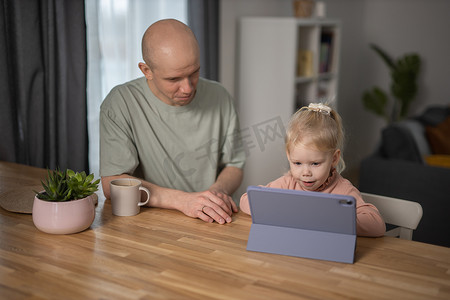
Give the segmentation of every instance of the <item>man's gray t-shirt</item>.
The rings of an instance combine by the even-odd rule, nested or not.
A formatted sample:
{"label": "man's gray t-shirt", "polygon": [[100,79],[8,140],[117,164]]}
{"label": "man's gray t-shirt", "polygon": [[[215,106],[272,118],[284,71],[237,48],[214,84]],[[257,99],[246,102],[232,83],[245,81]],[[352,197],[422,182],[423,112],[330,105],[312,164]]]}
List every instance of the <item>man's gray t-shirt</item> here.
{"label": "man's gray t-shirt", "polygon": [[215,182],[217,176],[225,166],[243,167],[245,160],[245,153],[241,143],[238,120],[231,96],[219,83],[200,78],[195,96],[191,103],[185,106],[169,106],[154,96],[147,84],[146,78],[143,77],[113,88],[101,105],[100,120],[100,176],[128,174],[140,177],[159,186],[191,192],[206,190]]}

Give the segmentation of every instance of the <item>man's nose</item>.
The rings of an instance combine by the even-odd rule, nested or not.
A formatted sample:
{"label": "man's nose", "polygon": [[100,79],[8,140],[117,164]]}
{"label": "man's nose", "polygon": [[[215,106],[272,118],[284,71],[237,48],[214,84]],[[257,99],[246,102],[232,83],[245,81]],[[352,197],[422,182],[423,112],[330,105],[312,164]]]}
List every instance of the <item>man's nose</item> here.
{"label": "man's nose", "polygon": [[188,78],[184,78],[181,83],[181,87],[180,88],[183,93],[191,93],[193,89],[193,85],[190,79]]}

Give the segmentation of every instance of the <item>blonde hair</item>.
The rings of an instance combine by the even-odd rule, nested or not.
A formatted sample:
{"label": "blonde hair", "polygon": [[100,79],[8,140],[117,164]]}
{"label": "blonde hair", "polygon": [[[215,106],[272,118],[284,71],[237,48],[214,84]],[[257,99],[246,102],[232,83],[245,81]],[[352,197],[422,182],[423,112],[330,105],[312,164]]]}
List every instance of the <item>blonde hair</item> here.
{"label": "blonde hair", "polygon": [[291,149],[299,143],[307,141],[308,143],[312,143],[319,151],[332,152],[338,149],[341,151],[340,159],[335,169],[340,173],[345,169],[345,164],[343,158],[344,135],[344,131],[341,118],[338,113],[326,104],[318,103],[313,103],[299,109],[290,119],[286,133],[286,151],[290,154]]}

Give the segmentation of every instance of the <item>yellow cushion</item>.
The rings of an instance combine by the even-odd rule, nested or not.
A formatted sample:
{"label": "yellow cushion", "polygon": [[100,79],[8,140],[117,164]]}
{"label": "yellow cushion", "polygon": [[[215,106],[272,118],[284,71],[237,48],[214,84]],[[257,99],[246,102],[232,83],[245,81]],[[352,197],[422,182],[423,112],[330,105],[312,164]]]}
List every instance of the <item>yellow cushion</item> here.
{"label": "yellow cushion", "polygon": [[424,157],[427,164],[433,166],[443,167],[447,167],[450,168],[450,155],[429,155]]}
{"label": "yellow cushion", "polygon": [[428,140],[433,154],[441,154],[450,155],[450,115],[441,123],[434,127],[432,126],[426,126],[426,136]]}

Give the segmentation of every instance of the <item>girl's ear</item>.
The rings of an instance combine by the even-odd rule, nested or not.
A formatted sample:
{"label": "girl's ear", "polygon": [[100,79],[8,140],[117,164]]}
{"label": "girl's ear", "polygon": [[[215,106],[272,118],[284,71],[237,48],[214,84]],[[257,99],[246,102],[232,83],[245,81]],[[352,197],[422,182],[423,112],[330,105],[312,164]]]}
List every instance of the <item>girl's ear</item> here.
{"label": "girl's ear", "polygon": [[333,154],[332,165],[335,169],[338,164],[340,159],[341,152],[340,149],[336,149],[336,150]]}

